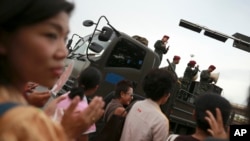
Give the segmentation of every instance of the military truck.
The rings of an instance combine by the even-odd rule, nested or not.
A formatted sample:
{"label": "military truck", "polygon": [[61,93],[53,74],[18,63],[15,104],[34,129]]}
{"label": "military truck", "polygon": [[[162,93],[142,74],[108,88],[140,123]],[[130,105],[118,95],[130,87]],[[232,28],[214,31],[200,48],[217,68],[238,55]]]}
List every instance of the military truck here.
{"label": "military truck", "polygon": [[[126,79],[133,80],[135,84],[140,84],[143,78],[148,71],[153,68],[157,68],[160,64],[160,61],[157,55],[149,48],[142,43],[128,35],[122,32],[117,31],[114,27],[108,27],[104,26],[101,30],[97,30],[97,24],[89,20],[84,22],[84,26],[89,26],[92,24],[96,24],[96,28],[92,34],[82,38],[82,37],[77,41],[73,48],[68,45],[70,52],[66,62],[74,62],[74,68],[72,73],[63,89],[66,90],[70,89],[74,84],[75,80],[78,76],[79,72],[90,66],[93,66],[97,68],[101,71],[104,78],[100,85],[97,95],[105,96],[109,93],[114,90],[114,86],[119,80]],[[142,89],[140,85],[136,86],[135,93],[142,94]],[[98,20],[104,18],[104,15]]]}
{"label": "military truck", "polygon": [[[73,62],[73,70],[68,80],[59,93],[63,93],[71,89],[76,83],[76,79],[81,71],[90,66],[98,68],[102,72],[103,80],[95,95],[103,96],[107,104],[112,97],[112,92],[116,83],[121,80],[124,79],[132,80],[136,86],[134,90],[135,96],[134,95],[135,100],[142,99],[144,98],[144,94],[141,85],[143,79],[147,72],[153,68],[158,68],[160,64],[160,60],[156,53],[149,48],[143,43],[128,35],[115,29],[109,22],[105,16],[101,16],[96,24],[90,20],[83,21],[83,26],[89,26],[96,25],[93,33],[85,37],[82,37],[74,33],[72,37],[69,41],[67,46],[69,50],[69,54],[66,61],[68,64]],[[161,107],[162,110],[170,120],[170,129],[175,133],[188,134],[194,132],[195,123],[192,117],[193,105],[193,101],[195,97],[194,92],[197,89],[199,82],[194,82],[190,86],[189,90],[183,90],[177,85],[173,91],[169,100],[166,104]],[[104,26],[100,31],[98,26],[101,19],[105,19],[108,26]],[[73,36],[78,36],[79,40],[71,47]],[[184,100],[180,95],[184,93],[190,98]],[[220,94],[219,90],[217,93]],[[213,88],[218,88],[217,86]]]}

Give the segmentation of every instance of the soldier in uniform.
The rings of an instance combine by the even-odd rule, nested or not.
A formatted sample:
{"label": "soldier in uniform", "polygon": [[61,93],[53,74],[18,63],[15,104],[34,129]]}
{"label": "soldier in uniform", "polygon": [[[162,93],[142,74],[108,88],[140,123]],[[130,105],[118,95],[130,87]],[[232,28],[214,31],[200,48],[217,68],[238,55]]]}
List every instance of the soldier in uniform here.
{"label": "soldier in uniform", "polygon": [[[186,91],[189,91],[189,87],[190,85],[193,80],[193,79],[197,74],[199,70],[199,67],[198,64],[195,68],[196,62],[197,61],[191,60],[187,65],[187,66],[184,72],[184,75],[181,82],[181,88]],[[190,96],[186,93],[184,93],[179,96],[185,100],[187,100],[189,97]]]}
{"label": "soldier in uniform", "polygon": [[167,69],[172,72],[175,72],[176,69],[176,65],[180,63],[179,62],[181,58],[180,56],[175,55],[173,58],[173,60],[170,64],[170,66],[167,66]]}
{"label": "soldier in uniform", "polygon": [[210,65],[207,70],[203,70],[200,75],[200,84],[198,93],[200,94],[201,93],[208,91],[209,89],[210,84],[215,80],[211,77],[211,72],[212,72],[217,68],[213,65]]}
{"label": "soldier in uniform", "polygon": [[156,53],[157,53],[160,59],[161,62],[162,59],[163,54],[166,54],[168,52],[169,48],[170,47],[166,47],[166,45],[169,39],[169,36],[166,35],[165,34],[161,40],[157,40],[154,45],[155,50],[153,51]]}
{"label": "soldier in uniform", "polygon": [[186,70],[185,68],[184,75],[182,81],[182,88],[186,90],[188,90],[188,87],[193,80],[194,76],[195,77],[199,70],[199,66],[197,65],[195,68],[196,62],[197,61],[191,60],[187,65]]}

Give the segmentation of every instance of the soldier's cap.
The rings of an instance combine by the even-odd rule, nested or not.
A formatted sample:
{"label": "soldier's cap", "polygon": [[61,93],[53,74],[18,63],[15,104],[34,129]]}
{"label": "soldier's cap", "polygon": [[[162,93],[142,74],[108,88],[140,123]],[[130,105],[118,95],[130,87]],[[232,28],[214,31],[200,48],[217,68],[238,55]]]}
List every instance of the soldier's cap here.
{"label": "soldier's cap", "polygon": [[209,68],[213,70],[217,69],[216,68],[214,65],[210,65]]}
{"label": "soldier's cap", "polygon": [[190,61],[189,61],[188,65],[193,66],[196,64],[196,61],[192,60]]}
{"label": "soldier's cap", "polygon": [[170,37],[166,35],[164,35],[163,38],[165,38],[169,39]]}
{"label": "soldier's cap", "polygon": [[181,59],[180,56],[175,55],[173,59],[174,60],[180,60]]}

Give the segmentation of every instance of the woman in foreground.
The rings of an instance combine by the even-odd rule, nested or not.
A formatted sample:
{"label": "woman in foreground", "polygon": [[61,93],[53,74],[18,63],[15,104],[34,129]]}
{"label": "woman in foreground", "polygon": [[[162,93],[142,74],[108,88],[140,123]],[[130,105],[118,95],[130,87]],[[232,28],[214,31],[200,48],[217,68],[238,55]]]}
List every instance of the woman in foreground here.
{"label": "woman in foreground", "polygon": [[[43,141],[49,140],[57,141],[72,140],[78,136],[97,120],[102,116],[103,112],[102,108],[104,104],[101,98],[98,97],[94,98],[87,109],[77,115],[72,116],[74,110],[80,100],[79,97],[74,98],[72,103],[65,113],[62,119],[61,124],[55,123],[39,109],[28,105],[23,92],[23,88],[28,81],[35,82],[47,87],[52,87],[63,71],[64,61],[68,53],[65,44],[66,39],[69,32],[69,15],[73,9],[73,5],[65,0],[15,0],[14,2],[9,0],[0,0],[0,7],[0,80],[0,140],[16,141],[21,140],[32,141],[30,140]],[[55,100],[54,104],[63,99],[63,97]]]}

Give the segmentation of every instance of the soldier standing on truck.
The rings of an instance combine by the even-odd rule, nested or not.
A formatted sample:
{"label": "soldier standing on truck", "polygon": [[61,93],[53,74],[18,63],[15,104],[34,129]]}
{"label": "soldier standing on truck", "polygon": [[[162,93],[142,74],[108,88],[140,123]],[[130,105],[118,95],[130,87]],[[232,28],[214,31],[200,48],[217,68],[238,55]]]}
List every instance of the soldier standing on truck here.
{"label": "soldier standing on truck", "polygon": [[165,69],[171,72],[176,75],[177,78],[177,76],[175,72],[177,63],[178,65],[181,58],[180,56],[175,55],[173,58],[172,62],[168,64],[170,65],[162,68]]}
{"label": "soldier standing on truck", "polygon": [[169,39],[169,36],[166,35],[165,34],[161,40],[157,40],[154,45],[154,49],[155,48],[154,52],[157,53],[160,59],[160,63],[161,62],[163,54],[166,54],[168,52],[169,48],[169,45],[167,48],[166,45]]}
{"label": "soldier standing on truck", "polygon": [[199,70],[199,66],[197,65],[195,68],[196,62],[197,61],[191,60],[187,65],[187,66],[184,72],[184,75],[181,81],[181,88],[184,90],[186,90],[182,93],[180,93],[179,97],[183,98],[186,101],[189,97],[189,96],[185,91],[188,91],[189,93],[189,88],[192,82],[193,81],[194,81],[196,76],[197,76]]}
{"label": "soldier standing on truck", "polygon": [[200,75],[200,83],[198,93],[199,94],[203,93],[209,90],[210,82],[211,84],[214,80],[211,76],[211,72],[212,72],[217,68],[213,65],[210,65],[207,70],[203,70]]}
{"label": "soldier standing on truck", "polygon": [[179,62],[181,58],[180,56],[175,55],[173,58],[172,62],[170,63],[168,60],[167,58],[167,60],[169,64],[169,66],[166,66],[161,69],[164,69],[170,71],[176,78],[177,79],[178,79],[177,83],[178,82],[180,84],[181,84],[180,80],[178,78],[178,77],[175,71],[176,69],[176,65],[180,63]]}
{"label": "soldier standing on truck", "polygon": [[195,78],[195,75],[196,77],[199,70],[199,68],[198,64],[195,68],[196,62],[197,61],[191,60],[187,65],[186,70],[185,68],[184,75],[182,81],[182,88],[186,90],[188,90],[189,86],[191,83]]}

